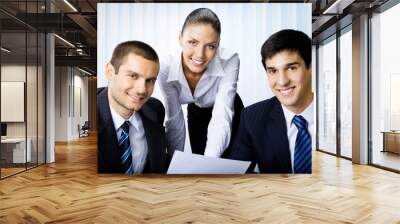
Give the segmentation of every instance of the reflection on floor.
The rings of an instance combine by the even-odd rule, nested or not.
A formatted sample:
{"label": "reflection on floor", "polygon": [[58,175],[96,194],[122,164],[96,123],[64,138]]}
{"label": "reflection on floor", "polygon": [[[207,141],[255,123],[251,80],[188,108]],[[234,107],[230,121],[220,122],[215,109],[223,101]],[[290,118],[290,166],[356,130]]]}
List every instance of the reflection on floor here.
{"label": "reflection on floor", "polygon": [[341,155],[345,157],[352,158],[352,149],[347,147],[342,147],[341,150]]}
{"label": "reflection on floor", "polygon": [[[21,172],[26,170],[25,165],[26,164],[22,164],[17,166],[11,167],[13,166],[7,166],[6,168],[2,167],[0,173],[1,171],[1,178],[4,178],[11,175]],[[27,165],[27,169],[38,166],[36,164],[32,164],[28,163]]]}
{"label": "reflection on floor", "polygon": [[374,164],[386,167],[397,170],[400,170],[400,155],[398,154],[393,153],[389,152],[382,152],[377,150],[375,151],[374,151],[372,159]]}

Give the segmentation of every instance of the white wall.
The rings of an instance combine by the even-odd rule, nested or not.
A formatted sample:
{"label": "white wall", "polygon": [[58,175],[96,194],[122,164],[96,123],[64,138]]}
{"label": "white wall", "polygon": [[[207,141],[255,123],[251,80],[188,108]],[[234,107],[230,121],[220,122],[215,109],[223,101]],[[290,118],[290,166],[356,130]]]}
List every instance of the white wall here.
{"label": "white wall", "polygon": [[[25,89],[18,90],[20,94],[24,94],[26,89],[26,102],[23,98],[22,106],[19,109],[5,106],[1,107],[2,113],[17,113],[17,109],[24,116],[26,112],[26,120],[24,117],[21,122],[7,122],[7,137],[25,138],[25,134],[29,140],[31,151],[31,161],[35,163],[38,158],[40,163],[44,162],[44,153],[45,148],[44,135],[45,134],[44,127],[45,122],[43,113],[44,105],[44,98],[43,79],[44,75],[42,72],[42,67],[38,66],[15,64],[3,64],[1,67],[1,81],[20,82],[25,82]],[[4,89],[2,89],[2,94],[9,94],[11,93],[4,93]],[[2,95],[2,98],[8,96],[6,95]],[[25,96],[21,97],[25,98]]]}
{"label": "white wall", "polygon": [[85,121],[88,121],[88,78],[86,75],[84,78],[83,73],[82,73],[76,69],[74,69],[74,83],[73,81],[74,90],[72,93],[71,99],[75,102],[71,102],[72,105],[74,105],[73,110],[72,108],[71,133],[70,131],[71,138],[77,138],[79,133],[77,128],[78,124],[81,126],[83,125]]}
{"label": "white wall", "polygon": [[[10,64],[6,65],[1,65],[1,81],[19,82],[23,82],[27,83],[26,80],[26,73],[31,74],[36,74],[36,66],[29,66],[14,64]],[[34,88],[27,88],[27,102],[28,106],[32,106],[28,109],[27,107],[27,119],[29,123],[28,126],[28,138],[31,133],[35,133],[36,137],[36,119],[37,121],[36,110],[37,105],[36,100],[36,80],[28,80],[30,87],[34,85]],[[7,122],[7,135],[10,137],[25,137],[25,131],[26,121],[22,122]],[[5,111],[12,113],[12,111],[7,111],[11,108],[0,108],[3,112]],[[23,114],[25,108],[23,106]]]}
{"label": "white wall", "polygon": [[[56,88],[55,95],[55,114],[56,126],[55,141],[67,141],[78,138],[78,124],[83,125],[84,122],[88,120],[88,78],[84,76],[79,70],[71,67],[56,67],[55,71],[56,75],[55,77],[56,81],[55,84]],[[82,111],[80,114],[80,108]]]}
{"label": "white wall", "polygon": [[[104,66],[110,59],[114,48],[118,43],[129,40],[141,40],[153,46],[162,60],[168,55],[181,50],[178,41],[179,32],[186,16],[194,9],[202,7],[210,8],[219,16],[222,26],[220,46],[238,52],[241,61],[238,88],[238,92],[242,98],[245,106],[273,96],[268,86],[265,72],[261,63],[260,49],[265,40],[272,34],[282,29],[295,29],[300,30],[311,36],[311,3],[297,4],[292,3],[288,4],[246,3],[241,4],[221,3],[143,3],[128,4],[124,3],[116,4],[98,3],[98,14],[98,52],[97,56],[98,82],[99,87],[108,85],[104,75]],[[157,84],[153,96],[163,100]]]}

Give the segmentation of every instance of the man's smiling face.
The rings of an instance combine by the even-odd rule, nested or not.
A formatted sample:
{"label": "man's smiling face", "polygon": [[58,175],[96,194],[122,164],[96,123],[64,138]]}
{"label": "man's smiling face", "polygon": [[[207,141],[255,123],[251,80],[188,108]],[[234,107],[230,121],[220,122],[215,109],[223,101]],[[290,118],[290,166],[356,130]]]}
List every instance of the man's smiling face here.
{"label": "man's smiling face", "polygon": [[308,105],[312,98],[311,85],[311,66],[307,68],[303,59],[297,52],[284,50],[265,60],[266,69],[269,83],[272,91],[282,104],[287,108],[293,112],[298,113],[302,112]]}

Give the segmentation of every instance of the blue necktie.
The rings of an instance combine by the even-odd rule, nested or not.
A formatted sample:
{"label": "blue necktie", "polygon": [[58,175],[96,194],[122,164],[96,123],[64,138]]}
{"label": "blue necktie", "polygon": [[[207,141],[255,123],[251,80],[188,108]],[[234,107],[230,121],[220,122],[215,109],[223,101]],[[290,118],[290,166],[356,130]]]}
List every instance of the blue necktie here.
{"label": "blue necktie", "polygon": [[134,172],[132,164],[132,151],[130,146],[129,133],[129,121],[125,121],[121,126],[122,132],[118,142],[118,144],[120,148],[122,153],[121,160],[124,173],[129,175],[134,173],[132,172]]}
{"label": "blue necktie", "polygon": [[308,125],[307,121],[301,116],[297,115],[293,118],[292,122],[297,126],[298,131],[295,144],[294,161],[294,173],[305,173],[309,174],[311,173],[312,165],[312,161],[311,138],[310,134],[308,131]]}

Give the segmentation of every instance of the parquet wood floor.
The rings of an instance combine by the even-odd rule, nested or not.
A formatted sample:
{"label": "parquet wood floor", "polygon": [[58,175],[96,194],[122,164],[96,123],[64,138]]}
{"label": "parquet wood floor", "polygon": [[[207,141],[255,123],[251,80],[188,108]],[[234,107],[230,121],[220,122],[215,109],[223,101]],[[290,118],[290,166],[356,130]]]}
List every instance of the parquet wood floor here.
{"label": "parquet wood floor", "polygon": [[21,168],[23,167],[19,168],[1,168],[1,173],[2,177],[6,177],[11,175],[25,170],[25,167]]}
{"label": "parquet wood floor", "polygon": [[353,165],[350,161],[341,159],[319,152],[313,153],[313,175],[262,175],[208,176],[143,176],[129,177],[121,175],[97,175],[96,170],[96,139],[92,136],[73,142],[56,144],[56,163],[42,166],[0,181],[0,223],[375,223],[400,223],[400,175],[369,166]]}

